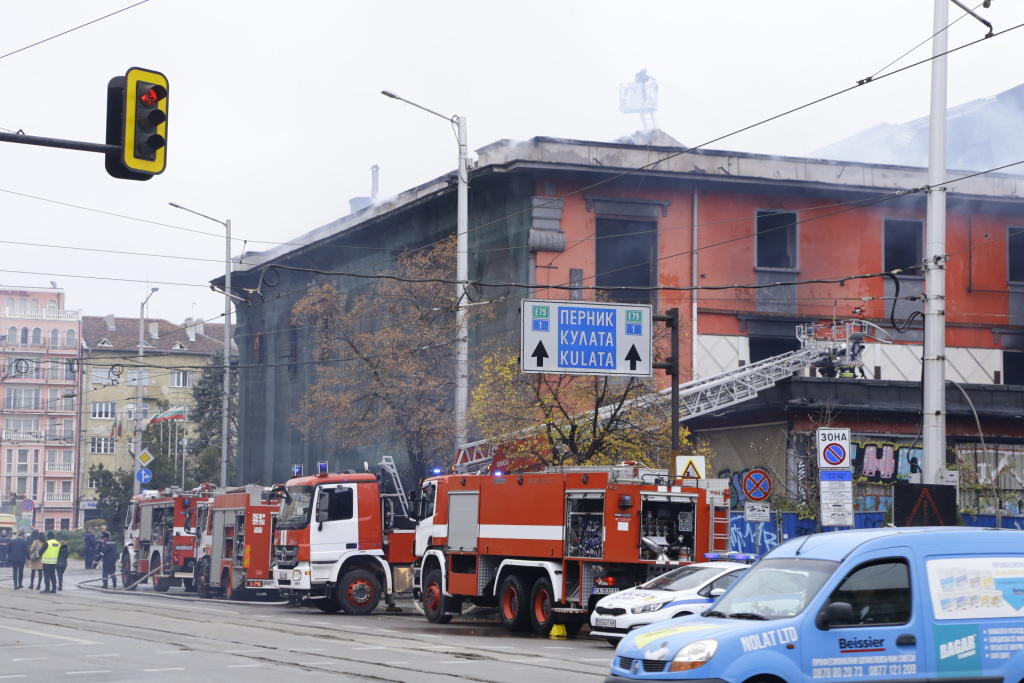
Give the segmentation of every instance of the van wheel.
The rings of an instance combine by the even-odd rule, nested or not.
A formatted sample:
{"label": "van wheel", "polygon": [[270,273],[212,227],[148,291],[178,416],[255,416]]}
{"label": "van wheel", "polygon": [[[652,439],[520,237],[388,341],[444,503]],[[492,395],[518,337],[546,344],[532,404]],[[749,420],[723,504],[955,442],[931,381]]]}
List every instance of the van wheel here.
{"label": "van wheel", "polygon": [[616,638],[608,637],[610,638],[606,638],[607,642],[614,647],[618,645],[621,640],[621,638]]}
{"label": "van wheel", "polygon": [[439,624],[449,623],[453,616],[445,613],[452,609],[446,609],[449,605],[450,598],[444,595],[442,585],[442,576],[440,571],[435,569],[430,572],[425,579],[423,591],[423,603],[424,613],[429,622]]}
{"label": "van wheel", "polygon": [[502,582],[499,592],[499,612],[503,626],[509,631],[524,631],[530,624],[529,593],[523,580],[515,574],[510,574]]}
{"label": "van wheel", "polygon": [[541,577],[536,580],[532,589],[529,605],[529,612],[531,624],[535,633],[539,635],[547,635],[551,630],[553,623],[553,614],[551,610],[554,601],[552,587],[550,581],[547,577]]}
{"label": "van wheel", "polygon": [[371,572],[364,570],[354,570],[346,573],[337,584],[335,596],[342,610],[349,614],[358,615],[364,615],[373,612],[379,602],[381,589],[379,580]]}
{"label": "van wheel", "polygon": [[[169,590],[171,582],[171,578],[162,576],[162,569],[151,577],[153,587],[156,592],[166,593]],[[161,566],[161,559],[159,554],[153,554],[151,562],[151,567],[156,566]]]}

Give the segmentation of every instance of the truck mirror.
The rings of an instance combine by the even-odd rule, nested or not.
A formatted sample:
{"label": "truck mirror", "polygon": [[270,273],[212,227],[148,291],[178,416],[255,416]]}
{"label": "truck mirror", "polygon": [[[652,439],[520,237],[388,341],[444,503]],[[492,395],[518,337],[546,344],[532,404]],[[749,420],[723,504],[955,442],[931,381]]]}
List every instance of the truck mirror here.
{"label": "truck mirror", "polygon": [[193,509],[189,508],[185,513],[184,531],[187,533],[193,533],[192,524],[193,526]]}
{"label": "truck mirror", "polygon": [[844,602],[832,602],[819,612],[816,618],[816,624],[819,629],[823,630],[827,630],[834,625],[845,625],[853,623],[855,620],[854,612],[850,603]]}
{"label": "truck mirror", "polygon": [[325,489],[321,489],[319,498],[318,499],[316,521],[320,524],[329,519],[330,497],[329,491]]}

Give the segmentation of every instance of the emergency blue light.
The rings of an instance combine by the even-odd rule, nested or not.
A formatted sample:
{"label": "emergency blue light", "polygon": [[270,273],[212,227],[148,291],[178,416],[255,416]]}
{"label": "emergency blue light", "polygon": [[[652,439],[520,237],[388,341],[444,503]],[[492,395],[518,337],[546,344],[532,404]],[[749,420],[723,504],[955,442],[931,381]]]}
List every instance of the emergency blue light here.
{"label": "emergency blue light", "polygon": [[503,473],[500,471],[496,471],[494,475],[494,476],[499,477],[503,476]]}
{"label": "emergency blue light", "polygon": [[437,475],[441,475],[443,471],[440,467],[436,467],[432,469],[432,474]]}
{"label": "emergency blue light", "polygon": [[303,475],[303,464],[293,464],[291,467],[292,477],[298,477]]}
{"label": "emergency blue light", "polygon": [[721,553],[705,553],[704,558],[708,560],[716,560],[721,559],[722,556]]}
{"label": "emergency blue light", "polygon": [[326,476],[329,472],[328,462],[322,461],[317,463],[317,468],[318,476]]}

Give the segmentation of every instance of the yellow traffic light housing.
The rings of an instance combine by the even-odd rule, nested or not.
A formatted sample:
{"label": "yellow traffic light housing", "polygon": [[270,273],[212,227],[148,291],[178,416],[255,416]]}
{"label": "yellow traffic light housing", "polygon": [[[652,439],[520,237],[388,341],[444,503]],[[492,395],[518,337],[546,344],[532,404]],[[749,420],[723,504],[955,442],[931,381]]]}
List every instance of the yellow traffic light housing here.
{"label": "yellow traffic light housing", "polygon": [[108,85],[108,94],[106,132],[106,144],[120,147],[120,153],[111,152],[106,155],[106,169],[111,176],[124,179],[147,180],[154,175],[162,173],[166,166],[168,99],[168,78],[159,72],[133,67],[127,71],[126,76],[112,78]]}

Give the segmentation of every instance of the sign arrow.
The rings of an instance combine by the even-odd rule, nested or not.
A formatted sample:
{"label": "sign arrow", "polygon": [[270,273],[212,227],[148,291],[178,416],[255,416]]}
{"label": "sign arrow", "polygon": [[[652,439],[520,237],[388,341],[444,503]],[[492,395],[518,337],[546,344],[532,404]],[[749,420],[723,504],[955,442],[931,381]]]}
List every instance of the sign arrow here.
{"label": "sign arrow", "polygon": [[544,346],[542,341],[538,341],[538,343],[535,349],[531,354],[531,357],[537,358],[537,367],[543,367],[544,363],[544,359],[549,357],[549,356]]}
{"label": "sign arrow", "polygon": [[630,370],[632,371],[636,370],[637,363],[641,361],[640,355],[636,348],[635,344],[633,344],[624,359],[630,363]]}

